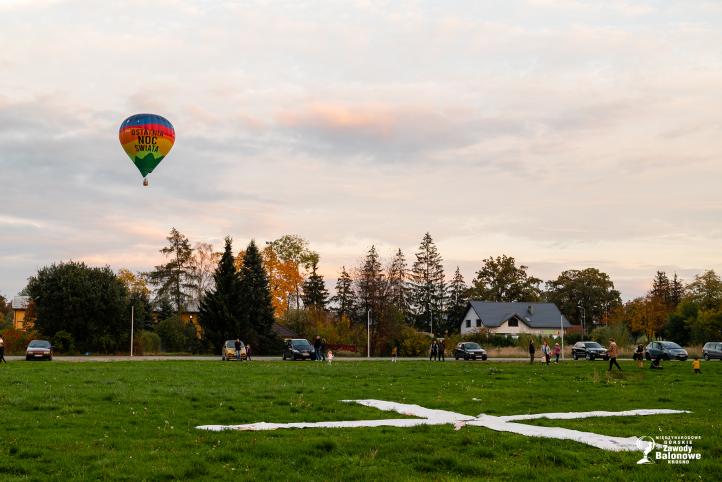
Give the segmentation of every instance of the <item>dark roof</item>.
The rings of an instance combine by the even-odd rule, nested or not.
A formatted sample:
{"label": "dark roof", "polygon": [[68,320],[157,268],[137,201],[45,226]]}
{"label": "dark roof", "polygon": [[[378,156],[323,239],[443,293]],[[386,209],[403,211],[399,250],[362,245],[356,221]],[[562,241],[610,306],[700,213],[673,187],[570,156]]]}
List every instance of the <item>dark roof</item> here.
{"label": "dark roof", "polygon": [[516,316],[531,328],[560,328],[560,318],[563,318],[563,327],[568,329],[571,325],[567,319],[563,316],[554,303],[510,302],[490,302],[471,300],[467,306],[466,312],[468,312],[468,307],[472,307],[484,326],[490,328],[494,328],[499,326],[512,317]]}
{"label": "dark roof", "polygon": [[30,301],[30,297],[28,296],[15,296],[12,300],[12,309],[19,310],[23,310],[27,309]]}
{"label": "dark roof", "polygon": [[272,326],[272,331],[279,337],[283,339],[288,338],[299,338],[299,335],[290,329],[283,325],[274,322]]}

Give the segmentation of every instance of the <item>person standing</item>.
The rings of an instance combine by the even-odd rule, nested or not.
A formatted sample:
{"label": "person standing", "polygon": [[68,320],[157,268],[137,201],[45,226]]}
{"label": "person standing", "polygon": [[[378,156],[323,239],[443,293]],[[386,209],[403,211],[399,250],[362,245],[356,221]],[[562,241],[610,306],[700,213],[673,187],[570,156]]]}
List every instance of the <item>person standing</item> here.
{"label": "person standing", "polygon": [[0,335],[0,362],[5,362],[7,365],[7,362],[4,357],[4,353],[5,349],[4,345],[4,341],[2,337],[2,335]]}
{"label": "person standing", "polygon": [[314,342],[315,360],[318,361],[322,360],[321,347],[321,339],[319,335],[317,335]]}
{"label": "person standing", "polygon": [[325,338],[322,338],[321,341],[320,347],[320,351],[321,361],[325,361],[326,359],[327,350],[327,346]]}
{"label": "person standing", "polygon": [[392,348],[391,355],[391,361],[395,363],[397,361],[398,349],[396,345],[395,344]]}
{"label": "person standing", "polygon": [[609,360],[609,366],[608,370],[610,373],[614,364],[620,371],[622,371],[620,366],[617,361],[618,352],[618,348],[614,338],[610,338],[610,341],[608,351],[610,359]]}
{"label": "person standing", "polygon": [[548,344],[547,340],[543,340],[542,352],[545,358],[546,365],[549,366],[550,362],[551,354],[551,349]]}
{"label": "person standing", "polygon": [[430,355],[429,359],[430,361],[434,360],[435,361],[437,357],[438,347],[436,340],[433,340],[430,349]]}
{"label": "person standing", "polygon": [[642,344],[638,344],[638,345],[635,350],[634,357],[637,363],[638,368],[642,368],[643,366],[644,353],[644,349]]}
{"label": "person standing", "polygon": [[555,358],[555,364],[559,364],[559,359],[561,351],[561,349],[559,343],[555,343],[555,345],[553,349],[553,351]]}
{"label": "person standing", "polygon": [[443,362],[444,360],[445,362],[445,343],[444,339],[440,339],[438,343],[438,360]]}
{"label": "person standing", "polygon": [[535,350],[534,341],[531,337],[529,343],[529,349],[528,347],[530,358],[530,363],[533,364],[535,355]]}
{"label": "person standing", "polygon": [[694,374],[701,374],[701,363],[697,356],[695,357],[692,363],[692,366]]}
{"label": "person standing", "polygon": [[237,338],[235,341],[234,345],[235,349],[236,359],[239,360],[241,359],[241,344],[240,339]]}
{"label": "person standing", "polygon": [[246,360],[249,361],[251,360],[251,355],[252,353],[251,346],[252,345],[248,344],[246,346]]}

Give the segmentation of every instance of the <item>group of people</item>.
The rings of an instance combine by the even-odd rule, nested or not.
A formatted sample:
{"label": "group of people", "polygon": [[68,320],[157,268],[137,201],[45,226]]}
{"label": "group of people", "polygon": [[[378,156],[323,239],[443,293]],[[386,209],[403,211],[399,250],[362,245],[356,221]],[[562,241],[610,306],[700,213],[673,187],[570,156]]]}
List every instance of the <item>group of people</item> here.
{"label": "group of people", "polygon": [[[555,364],[559,364],[559,359],[561,352],[561,348],[559,343],[555,343],[554,348],[550,347],[547,340],[544,340],[541,350],[545,360],[546,365],[550,365],[552,354],[555,358]],[[533,339],[530,339],[529,346],[530,363],[534,363],[535,354],[536,350]]]}
{"label": "group of people", "polygon": [[[242,342],[237,338],[234,345],[236,357],[237,361],[241,359],[241,350],[243,346],[244,346]],[[246,356],[246,360],[249,361],[251,360],[252,349],[250,344],[246,344],[245,346]]]}
{"label": "group of people", "polygon": [[314,356],[315,361],[326,361],[329,363],[333,362],[334,355],[332,351],[327,349],[326,344],[326,340],[317,335],[314,344]]}
{"label": "group of people", "polygon": [[432,341],[430,348],[429,361],[445,361],[445,343],[443,339],[436,340],[436,339]]}

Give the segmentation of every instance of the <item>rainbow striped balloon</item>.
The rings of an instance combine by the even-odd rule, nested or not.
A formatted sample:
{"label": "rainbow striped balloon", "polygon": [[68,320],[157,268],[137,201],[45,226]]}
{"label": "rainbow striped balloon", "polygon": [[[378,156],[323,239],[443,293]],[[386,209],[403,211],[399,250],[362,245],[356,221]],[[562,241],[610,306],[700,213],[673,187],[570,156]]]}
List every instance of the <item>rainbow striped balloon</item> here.
{"label": "rainbow striped balloon", "polygon": [[171,123],[163,117],[155,114],[136,114],[124,120],[119,129],[119,140],[126,153],[136,166],[144,178],[154,170],[170,151],[175,141],[175,132]]}

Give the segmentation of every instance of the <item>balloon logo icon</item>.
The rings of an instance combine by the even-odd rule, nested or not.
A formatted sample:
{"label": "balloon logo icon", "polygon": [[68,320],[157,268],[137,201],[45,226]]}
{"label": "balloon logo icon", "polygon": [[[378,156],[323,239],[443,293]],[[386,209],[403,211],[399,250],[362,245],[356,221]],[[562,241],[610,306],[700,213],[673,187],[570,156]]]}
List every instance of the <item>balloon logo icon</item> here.
{"label": "balloon logo icon", "polygon": [[124,150],[144,178],[143,185],[148,186],[147,177],[169,153],[175,141],[175,132],[171,123],[163,117],[155,114],[136,114],[124,120],[119,128],[119,140]]}

